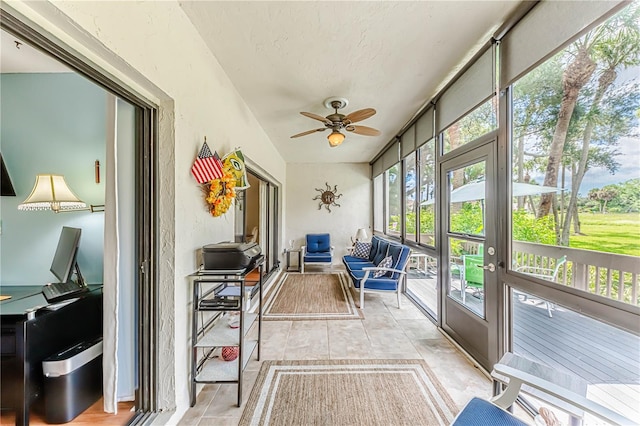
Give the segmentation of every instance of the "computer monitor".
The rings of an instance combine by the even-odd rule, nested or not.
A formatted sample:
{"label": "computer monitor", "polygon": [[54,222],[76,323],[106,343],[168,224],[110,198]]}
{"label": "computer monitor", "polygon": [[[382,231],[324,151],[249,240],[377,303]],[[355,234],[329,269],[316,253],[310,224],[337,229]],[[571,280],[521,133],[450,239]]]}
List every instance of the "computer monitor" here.
{"label": "computer monitor", "polygon": [[60,282],[70,282],[74,269],[77,276],[77,284],[84,285],[84,281],[80,272],[76,259],[82,229],[63,226],[50,270]]}

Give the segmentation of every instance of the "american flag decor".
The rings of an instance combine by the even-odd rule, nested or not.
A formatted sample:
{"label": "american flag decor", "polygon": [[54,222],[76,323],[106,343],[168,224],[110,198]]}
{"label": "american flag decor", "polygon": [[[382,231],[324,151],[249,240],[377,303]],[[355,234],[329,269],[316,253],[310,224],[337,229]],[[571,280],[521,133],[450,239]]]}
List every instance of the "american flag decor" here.
{"label": "american flag decor", "polygon": [[197,182],[201,184],[208,182],[214,179],[220,178],[223,176],[222,163],[217,153],[212,154],[207,144],[206,139],[191,169],[191,171]]}

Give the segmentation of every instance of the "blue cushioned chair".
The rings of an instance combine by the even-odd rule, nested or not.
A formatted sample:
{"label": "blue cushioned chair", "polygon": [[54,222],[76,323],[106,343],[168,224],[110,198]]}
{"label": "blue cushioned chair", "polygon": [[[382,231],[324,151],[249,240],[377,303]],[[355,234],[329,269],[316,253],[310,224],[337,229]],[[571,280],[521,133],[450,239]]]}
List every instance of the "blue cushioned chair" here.
{"label": "blue cushioned chair", "polygon": [[316,265],[332,265],[334,248],[331,244],[330,238],[330,234],[306,234],[306,245],[301,248],[302,252],[302,259],[301,272],[304,274],[305,264]]}

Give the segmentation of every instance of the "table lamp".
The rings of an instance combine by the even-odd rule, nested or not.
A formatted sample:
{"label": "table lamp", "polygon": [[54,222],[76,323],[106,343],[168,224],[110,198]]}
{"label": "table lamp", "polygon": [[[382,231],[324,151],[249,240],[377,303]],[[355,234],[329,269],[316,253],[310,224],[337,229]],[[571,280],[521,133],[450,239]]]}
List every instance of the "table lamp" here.
{"label": "table lamp", "polygon": [[356,238],[356,242],[366,240],[368,237],[367,233],[365,228],[359,228],[356,233],[355,240]]}

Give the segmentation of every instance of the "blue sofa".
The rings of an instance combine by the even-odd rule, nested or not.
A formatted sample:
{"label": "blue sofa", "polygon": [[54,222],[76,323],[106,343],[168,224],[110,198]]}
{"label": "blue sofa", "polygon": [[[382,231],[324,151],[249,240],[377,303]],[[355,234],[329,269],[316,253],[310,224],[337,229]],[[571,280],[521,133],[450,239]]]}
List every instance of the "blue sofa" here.
{"label": "blue sofa", "polygon": [[[400,295],[406,275],[405,270],[411,251],[408,246],[386,240],[378,236],[373,236],[370,250],[367,257],[360,257],[353,254],[343,256],[343,262],[354,286],[360,293],[360,308],[364,310],[364,292],[397,292],[398,308],[400,308]],[[380,262],[390,255],[392,263],[387,267],[379,267]],[[385,272],[381,276],[375,277],[376,271]]]}

